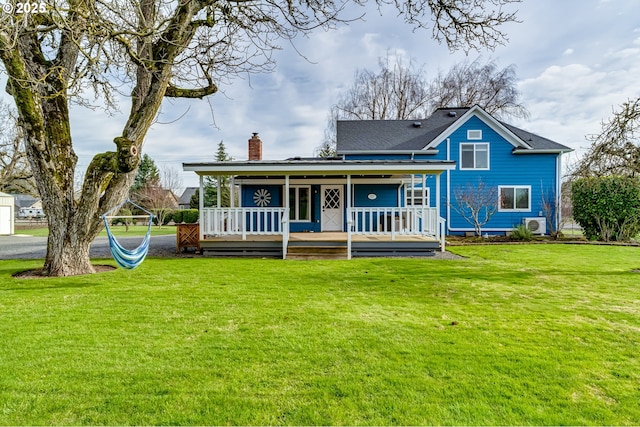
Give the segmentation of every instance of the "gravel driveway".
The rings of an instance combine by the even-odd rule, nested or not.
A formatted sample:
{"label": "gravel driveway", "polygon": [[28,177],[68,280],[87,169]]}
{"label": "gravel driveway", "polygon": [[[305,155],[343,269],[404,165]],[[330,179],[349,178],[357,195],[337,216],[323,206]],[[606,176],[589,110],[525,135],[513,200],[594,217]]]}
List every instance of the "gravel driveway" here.
{"label": "gravel driveway", "polygon": [[[0,236],[0,259],[41,259],[45,257],[47,241],[47,237],[36,237],[18,234],[11,236]],[[161,236],[151,236],[149,256],[158,257],[176,257],[176,237],[173,235],[163,235]],[[90,254],[91,258],[107,258],[111,257],[108,244],[108,240],[105,236],[96,238],[91,247]],[[135,248],[141,241],[143,237],[118,237],[118,241],[124,246],[128,248]]]}

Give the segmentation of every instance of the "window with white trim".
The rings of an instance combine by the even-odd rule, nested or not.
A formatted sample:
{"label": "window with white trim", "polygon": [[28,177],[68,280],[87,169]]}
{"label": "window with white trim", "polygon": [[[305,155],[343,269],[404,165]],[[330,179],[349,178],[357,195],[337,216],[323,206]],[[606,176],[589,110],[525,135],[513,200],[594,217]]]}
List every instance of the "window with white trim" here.
{"label": "window with white trim", "polygon": [[470,140],[481,140],[482,138],[482,130],[467,130],[467,139]]}
{"label": "window with white trim", "polygon": [[[408,186],[405,191],[405,206],[409,207],[412,206],[423,206],[423,192],[421,187],[416,187],[412,188]],[[424,206],[429,206],[430,202],[429,195],[429,190],[428,186],[425,190],[425,201]]]}
{"label": "window with white trim", "polygon": [[291,186],[289,189],[289,198],[290,208],[289,219],[292,221],[310,221],[311,207],[311,191],[310,186]]}
{"label": "window with white trim", "polygon": [[460,143],[460,170],[489,170],[489,143]]}
{"label": "window with white trim", "polygon": [[499,211],[524,212],[531,212],[531,186],[499,186]]}

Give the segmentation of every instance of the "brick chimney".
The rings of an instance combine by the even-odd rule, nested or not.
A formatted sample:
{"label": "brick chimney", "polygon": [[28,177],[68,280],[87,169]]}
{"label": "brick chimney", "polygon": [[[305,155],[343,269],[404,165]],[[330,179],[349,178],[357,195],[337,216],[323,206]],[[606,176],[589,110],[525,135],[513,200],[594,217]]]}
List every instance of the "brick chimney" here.
{"label": "brick chimney", "polygon": [[248,161],[257,160],[262,160],[262,142],[259,137],[257,132],[254,132],[252,138],[248,140]]}

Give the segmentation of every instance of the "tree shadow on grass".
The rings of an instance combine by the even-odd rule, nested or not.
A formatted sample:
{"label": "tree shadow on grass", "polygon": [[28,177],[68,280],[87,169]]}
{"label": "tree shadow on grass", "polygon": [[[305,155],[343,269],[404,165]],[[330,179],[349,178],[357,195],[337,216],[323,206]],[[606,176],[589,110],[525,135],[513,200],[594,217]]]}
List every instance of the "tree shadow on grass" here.
{"label": "tree shadow on grass", "polygon": [[[74,282],[55,283],[51,283],[40,286],[30,286],[6,288],[0,289],[0,291],[29,290],[42,289],[71,288],[79,288],[99,286],[101,283],[89,282],[84,282],[72,281]],[[17,272],[11,275],[14,279],[21,280],[45,279],[46,283],[50,279],[64,279],[64,277],[50,277],[43,274],[41,267],[37,269],[31,269]],[[109,265],[93,265],[96,273],[87,275],[67,276],[67,278],[72,277],[92,277],[98,274],[106,273],[117,270],[116,267]]]}

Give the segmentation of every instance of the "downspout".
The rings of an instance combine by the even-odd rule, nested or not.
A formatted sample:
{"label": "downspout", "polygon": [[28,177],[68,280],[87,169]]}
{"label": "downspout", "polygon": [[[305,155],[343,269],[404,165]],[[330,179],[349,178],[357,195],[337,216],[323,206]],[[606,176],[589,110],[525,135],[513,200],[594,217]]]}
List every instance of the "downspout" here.
{"label": "downspout", "polygon": [[441,184],[440,177],[441,174],[436,174],[436,209],[438,213],[436,219],[436,236],[440,241],[440,248],[441,252],[445,252],[445,234],[446,234],[445,230],[441,227],[440,222],[440,188]]}
{"label": "downspout", "polygon": [[349,173],[346,177],[347,207],[346,205],[347,219],[346,223],[347,229],[347,258],[349,261],[352,257],[352,204],[351,199],[352,195],[351,184],[351,176]]}
{"label": "downspout", "polygon": [[555,221],[556,219],[555,229],[557,234],[559,231],[559,227],[561,223],[562,219],[562,193],[561,195],[562,187],[561,179],[562,171],[562,158],[563,152],[560,152],[557,157],[556,164],[556,202],[557,208]]}
{"label": "downspout", "polygon": [[[446,184],[447,188],[446,199],[446,222],[447,230],[451,232],[451,223],[450,216],[451,218],[450,207],[450,171],[449,168],[446,172]],[[447,156],[445,160],[450,161],[450,138],[447,138]]]}

